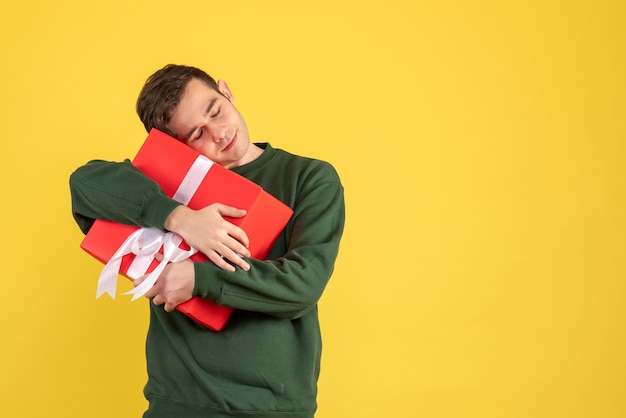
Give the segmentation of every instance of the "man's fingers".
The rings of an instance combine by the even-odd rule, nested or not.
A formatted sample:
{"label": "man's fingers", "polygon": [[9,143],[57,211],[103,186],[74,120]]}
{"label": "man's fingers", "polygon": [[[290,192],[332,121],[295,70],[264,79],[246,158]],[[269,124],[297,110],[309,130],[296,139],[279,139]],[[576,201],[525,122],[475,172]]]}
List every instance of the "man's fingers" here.
{"label": "man's fingers", "polygon": [[246,215],[247,214],[246,210],[242,209],[240,209],[222,204],[217,203],[215,206],[217,208],[218,212],[221,216],[224,216],[236,218],[240,218]]}
{"label": "man's fingers", "polygon": [[154,286],[143,295],[148,298],[153,298],[157,296],[158,295],[158,291],[156,287]]}
{"label": "man's fingers", "polygon": [[[234,235],[227,237],[223,245],[234,254],[246,257],[250,257],[250,252],[247,247],[248,243],[247,241],[247,237],[243,231],[237,227],[237,228],[242,234],[239,238]],[[245,242],[240,240],[244,238]],[[223,252],[222,255],[226,255]]]}
{"label": "man's fingers", "polygon": [[215,252],[211,252],[207,257],[208,257],[210,261],[214,263],[215,265],[224,270],[233,272],[236,271],[236,268],[230,264],[219,254]]}
{"label": "man's fingers", "polygon": [[227,260],[234,264],[240,268],[246,271],[250,270],[250,267],[248,263],[238,254],[230,250],[229,250],[221,257],[225,260]]}
{"label": "man's fingers", "polygon": [[[228,235],[233,238],[239,243],[243,246],[242,251],[237,251],[245,256],[249,256],[249,254],[244,253],[243,249],[249,247],[249,241],[246,233],[239,227],[233,224],[229,223],[226,226]],[[219,214],[223,217],[240,218],[246,215],[246,210],[234,208],[233,207],[220,204],[217,207]],[[231,249],[236,250],[238,249],[230,247]]]}
{"label": "man's fingers", "polygon": [[243,229],[238,226],[231,223],[225,220],[226,223],[224,227],[226,233],[230,239],[225,239],[224,244],[228,245],[231,249],[244,255],[245,256],[249,256],[249,252],[247,249],[249,245],[249,240],[247,235]]}
{"label": "man's fingers", "polygon": [[[220,260],[218,260],[219,266],[224,269],[223,265],[229,265],[228,271],[235,271],[234,267],[227,262],[229,262],[248,272],[250,268],[249,264],[245,261],[242,254],[238,253],[232,249],[229,245],[223,243],[222,249],[216,252],[216,255],[220,257]],[[241,250],[249,254],[249,251],[242,248]],[[230,242],[235,243],[235,241],[233,240]]]}

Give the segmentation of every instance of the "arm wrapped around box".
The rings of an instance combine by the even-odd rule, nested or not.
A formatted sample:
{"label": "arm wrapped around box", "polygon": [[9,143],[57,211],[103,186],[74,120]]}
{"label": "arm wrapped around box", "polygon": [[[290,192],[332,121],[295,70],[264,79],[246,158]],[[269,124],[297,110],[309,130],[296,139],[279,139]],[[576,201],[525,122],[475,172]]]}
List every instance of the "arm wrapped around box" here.
{"label": "arm wrapped around box", "polygon": [[[193,209],[200,209],[213,203],[219,203],[247,210],[247,215],[241,218],[226,218],[244,230],[250,241],[249,250],[253,258],[264,259],[267,255],[292,215],[291,209],[265,191],[258,185],[231,171],[214,163],[191,148],[162,132],[153,129],[132,162],[141,171],[159,184],[165,194]],[[142,284],[128,293],[133,294],[133,300],[144,294],[152,286],[167,263],[189,258],[195,261],[208,261],[205,256],[187,245],[178,235],[153,228],[142,228],[97,219],[81,243],[81,248],[106,265],[99,279],[97,297],[106,292],[115,297],[117,277],[120,273],[131,279],[151,274]],[[195,297],[179,305],[177,309],[208,328],[217,331],[222,330],[232,312],[232,308],[218,305],[210,300]],[[154,257],[157,252],[164,255],[163,262],[158,262]]]}

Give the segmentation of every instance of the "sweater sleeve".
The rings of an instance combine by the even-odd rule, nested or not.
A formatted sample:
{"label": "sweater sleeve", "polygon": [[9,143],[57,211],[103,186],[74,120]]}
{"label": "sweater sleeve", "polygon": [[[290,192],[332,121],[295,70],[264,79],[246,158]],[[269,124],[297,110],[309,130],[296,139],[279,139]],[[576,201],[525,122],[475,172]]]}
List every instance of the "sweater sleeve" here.
{"label": "sweater sleeve", "polygon": [[97,160],[93,160],[78,169],[71,174],[69,183],[70,187],[73,216],[83,233],[87,233],[95,219],[104,219],[126,224],[147,227],[154,227],[164,230],[163,225],[166,218],[172,210],[180,204],[165,195],[157,183],[146,176],[127,160],[123,162],[112,162]]}
{"label": "sweater sleeve", "polygon": [[309,187],[299,195],[294,208],[294,213],[285,231],[287,246],[285,254],[270,260],[248,260],[251,266],[249,271],[238,270],[234,272],[227,272],[210,263],[195,262],[196,284],[194,294],[205,298],[214,299],[217,303],[239,309],[260,312],[280,318],[296,319],[315,308],[330,278],[338,252],[340,240],[344,229],[345,212],[343,188],[333,169],[333,176]]}

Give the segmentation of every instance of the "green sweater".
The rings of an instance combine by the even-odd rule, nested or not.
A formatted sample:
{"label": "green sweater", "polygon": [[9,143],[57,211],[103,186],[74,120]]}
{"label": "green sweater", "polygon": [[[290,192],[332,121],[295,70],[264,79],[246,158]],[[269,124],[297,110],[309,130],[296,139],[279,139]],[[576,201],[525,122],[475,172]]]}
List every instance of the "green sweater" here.
{"label": "green sweater", "polygon": [[[250,259],[251,271],[226,272],[209,263],[195,262],[196,280],[194,294],[237,309],[222,332],[213,332],[200,326],[178,311],[168,313],[160,306],[149,304],[151,312],[146,344],[148,379],[144,392],[150,404],[144,418],[230,417],[285,418],[313,417],[316,407],[317,382],[320,367],[321,345],[317,303],[331,275],[344,225],[344,207],[343,188],[333,167],[328,163],[293,155],[265,144],[257,144],[266,150],[257,160],[232,170],[253,181],[293,209],[294,214],[265,261]],[[93,161],[73,172],[70,180],[73,214],[81,229],[86,232],[96,218],[163,229],[165,218],[179,204],[166,197],[157,185],[138,171],[127,161],[120,163]]]}

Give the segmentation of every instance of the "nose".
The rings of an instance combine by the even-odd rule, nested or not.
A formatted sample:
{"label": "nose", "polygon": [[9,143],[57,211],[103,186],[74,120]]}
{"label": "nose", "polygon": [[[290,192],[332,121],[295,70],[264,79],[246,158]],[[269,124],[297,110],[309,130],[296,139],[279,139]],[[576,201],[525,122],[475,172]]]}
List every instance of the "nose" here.
{"label": "nose", "polygon": [[218,143],[226,138],[227,127],[223,126],[209,122],[206,122],[205,128],[210,137],[212,141]]}

